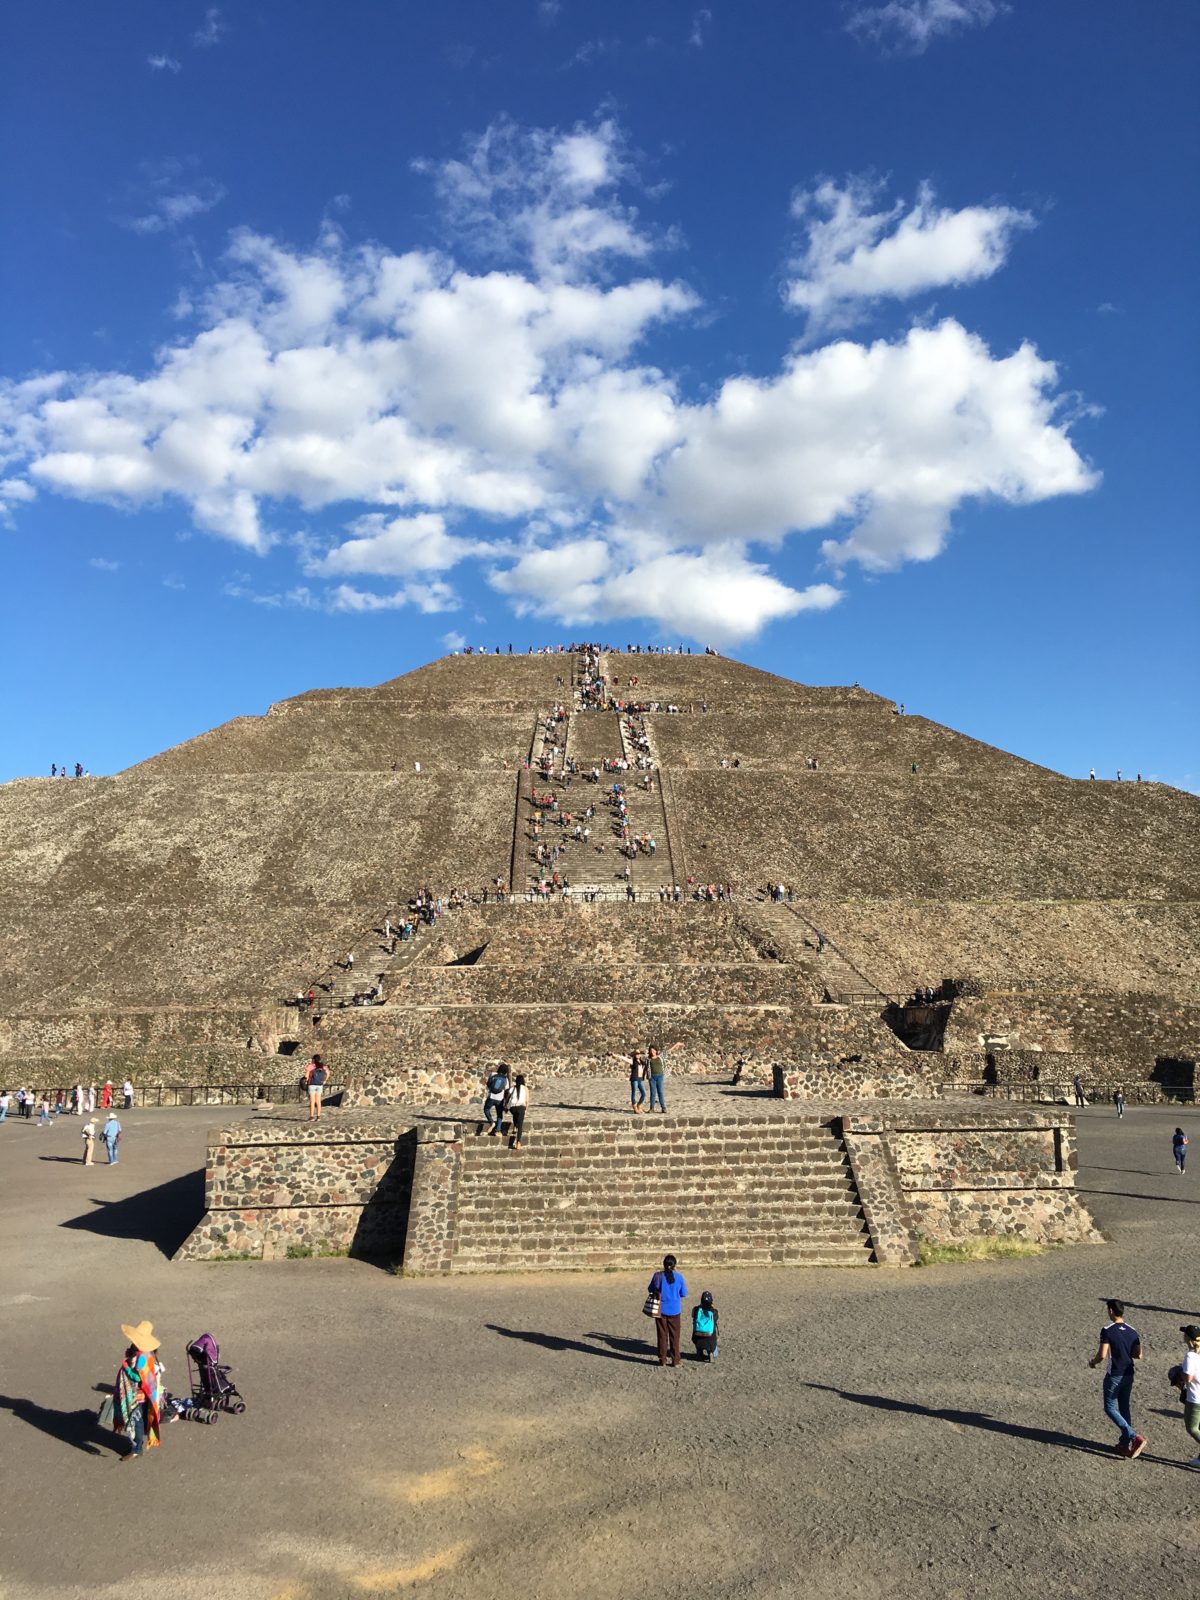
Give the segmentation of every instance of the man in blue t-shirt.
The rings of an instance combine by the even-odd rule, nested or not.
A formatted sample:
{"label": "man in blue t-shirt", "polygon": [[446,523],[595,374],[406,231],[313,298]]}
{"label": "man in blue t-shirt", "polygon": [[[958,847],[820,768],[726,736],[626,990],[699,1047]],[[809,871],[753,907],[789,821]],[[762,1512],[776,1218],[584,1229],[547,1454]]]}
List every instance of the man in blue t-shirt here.
{"label": "man in blue t-shirt", "polygon": [[1103,1396],[1105,1413],[1121,1432],[1115,1448],[1116,1452],[1131,1460],[1142,1453],[1147,1440],[1133,1428],[1130,1416],[1130,1404],[1134,1375],[1133,1363],[1142,1359],[1142,1345],[1138,1331],[1124,1321],[1124,1306],[1122,1302],[1109,1299],[1107,1309],[1111,1320],[1101,1328],[1098,1350],[1088,1364],[1094,1368],[1104,1361]]}

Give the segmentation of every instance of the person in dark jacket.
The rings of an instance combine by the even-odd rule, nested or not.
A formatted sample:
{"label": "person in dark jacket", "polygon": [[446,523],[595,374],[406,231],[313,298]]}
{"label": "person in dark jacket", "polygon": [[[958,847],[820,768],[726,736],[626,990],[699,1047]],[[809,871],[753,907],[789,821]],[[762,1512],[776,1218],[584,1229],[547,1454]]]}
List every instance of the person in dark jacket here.
{"label": "person in dark jacket", "polygon": [[692,1309],[692,1340],[698,1359],[707,1362],[716,1358],[718,1351],[719,1316],[711,1291],[703,1291],[699,1305]]}

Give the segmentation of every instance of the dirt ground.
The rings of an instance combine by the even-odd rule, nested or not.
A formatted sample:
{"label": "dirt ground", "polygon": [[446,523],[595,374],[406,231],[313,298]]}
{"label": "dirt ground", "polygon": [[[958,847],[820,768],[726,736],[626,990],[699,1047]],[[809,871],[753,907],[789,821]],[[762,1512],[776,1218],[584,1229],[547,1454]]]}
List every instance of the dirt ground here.
{"label": "dirt ground", "polygon": [[[46,1131],[10,1121],[0,1129],[0,1594],[7,1600],[226,1600],[316,1600],[420,1591],[433,1597],[742,1600],[771,1596],[873,1597],[1184,1596],[1200,1583],[1200,1476],[1164,1371],[1180,1357],[1179,1323],[1200,1318],[1196,1231],[1200,1170],[1179,1178],[1168,1145],[1176,1121],[1200,1135],[1200,1121],[1166,1109],[1081,1113],[1082,1190],[1112,1242],[1019,1261],[891,1271],[870,1269],[684,1272],[692,1295],[711,1287],[722,1313],[722,1349],[716,1365],[658,1369],[639,1310],[649,1274],[672,1241],[647,1237],[645,1272],[412,1281],[348,1260],[173,1265],[168,1258],[198,1210],[206,1112],[131,1112],[118,1169],[77,1164],[78,1119]],[[162,1449],[125,1466],[92,1416],[123,1349],[118,1324],[148,1317],[162,1335],[170,1386],[184,1388],[184,1341],[212,1330],[249,1403],[245,1416],[166,1428]],[[1151,1441],[1139,1462],[1117,1460],[1090,1357],[1108,1294],[1124,1297],[1149,1349],[1134,1390],[1134,1418]]]}

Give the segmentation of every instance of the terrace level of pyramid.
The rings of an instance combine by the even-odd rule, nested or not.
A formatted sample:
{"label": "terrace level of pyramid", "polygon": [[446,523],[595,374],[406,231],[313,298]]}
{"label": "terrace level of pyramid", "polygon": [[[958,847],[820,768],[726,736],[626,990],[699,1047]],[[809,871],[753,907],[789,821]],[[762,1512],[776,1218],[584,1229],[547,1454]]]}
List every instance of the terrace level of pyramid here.
{"label": "terrace level of pyramid", "polygon": [[[795,1091],[919,1096],[956,1085],[1121,1081],[1128,1093],[1184,1092],[1192,1086],[1200,1025],[1200,800],[1162,785],[1073,781],[915,715],[862,688],[804,686],[713,655],[569,652],[449,657],[374,688],[317,690],[216,728],[110,779],[14,781],[0,788],[0,891],[5,909],[0,957],[0,1077],[44,1086],[132,1074],[140,1086],[290,1084],[315,1038],[358,1103],[385,1104],[399,1096],[474,1097],[483,1065],[498,1058],[538,1074],[621,1073],[613,1055],[656,1039],[674,1045],[674,1070],[731,1070],[766,1085],[778,1066]],[[423,885],[464,903],[394,950],[383,934]],[[378,981],[382,1004],[337,1004]],[[284,1004],[320,980],[317,1007]],[[353,976],[334,968],[353,950]]]}

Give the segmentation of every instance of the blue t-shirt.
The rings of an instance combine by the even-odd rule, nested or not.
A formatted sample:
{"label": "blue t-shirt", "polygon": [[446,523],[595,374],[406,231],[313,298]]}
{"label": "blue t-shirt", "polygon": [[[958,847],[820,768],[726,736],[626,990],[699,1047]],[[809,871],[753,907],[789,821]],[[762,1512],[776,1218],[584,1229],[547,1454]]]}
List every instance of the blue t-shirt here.
{"label": "blue t-shirt", "polygon": [[681,1301],[687,1294],[686,1284],[682,1274],[676,1270],[673,1283],[668,1281],[665,1272],[658,1272],[651,1281],[650,1293],[657,1288],[661,1297],[660,1315],[672,1316],[681,1314]]}
{"label": "blue t-shirt", "polygon": [[1126,1323],[1108,1323],[1101,1330],[1101,1342],[1110,1346],[1107,1370],[1107,1376],[1120,1377],[1133,1373],[1133,1350],[1140,1342],[1140,1337],[1136,1329]]}

